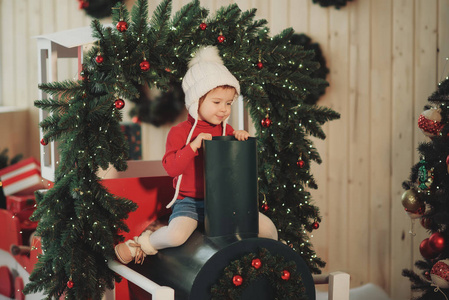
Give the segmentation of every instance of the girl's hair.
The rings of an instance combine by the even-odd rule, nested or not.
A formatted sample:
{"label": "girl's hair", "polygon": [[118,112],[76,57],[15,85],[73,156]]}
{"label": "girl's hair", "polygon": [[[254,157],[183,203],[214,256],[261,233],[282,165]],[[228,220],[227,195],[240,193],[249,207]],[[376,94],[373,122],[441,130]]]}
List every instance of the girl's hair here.
{"label": "girl's hair", "polygon": [[211,90],[201,97],[200,96],[199,103],[198,107],[202,106],[201,105],[204,101],[207,95],[212,91],[218,88],[222,88],[226,90],[230,89],[234,89],[236,91],[235,87],[228,85],[220,85],[222,86],[218,86]]}

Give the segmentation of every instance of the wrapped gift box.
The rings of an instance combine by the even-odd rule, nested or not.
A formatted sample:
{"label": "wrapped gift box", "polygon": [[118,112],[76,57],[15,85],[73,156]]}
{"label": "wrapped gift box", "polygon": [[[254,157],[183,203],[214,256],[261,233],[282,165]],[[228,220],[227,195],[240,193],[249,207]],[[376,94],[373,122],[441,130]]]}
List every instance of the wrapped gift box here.
{"label": "wrapped gift box", "polygon": [[7,209],[16,216],[18,217],[21,222],[27,221],[25,225],[32,226],[28,224],[29,222],[29,218],[35,209],[35,204],[36,204],[34,195],[10,195],[6,197],[7,201]]}
{"label": "wrapped gift box", "polygon": [[40,164],[33,158],[28,158],[17,163],[9,166],[0,170],[0,178],[2,183],[3,191],[6,196],[16,194],[25,195],[30,194],[39,189],[43,189],[44,187],[40,171]]}

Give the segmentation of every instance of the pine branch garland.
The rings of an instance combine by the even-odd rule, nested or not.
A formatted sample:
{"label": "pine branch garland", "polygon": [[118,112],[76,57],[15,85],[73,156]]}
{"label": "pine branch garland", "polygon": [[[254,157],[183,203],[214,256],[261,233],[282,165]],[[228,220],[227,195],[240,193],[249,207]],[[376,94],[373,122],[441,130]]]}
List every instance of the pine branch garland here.
{"label": "pine branch garland", "polygon": [[[233,261],[223,270],[223,274],[218,283],[211,287],[211,300],[230,299],[239,299],[243,291],[252,283],[256,280],[263,278],[267,279],[269,285],[273,288],[275,299],[292,300],[296,300],[307,299],[304,286],[300,274],[296,272],[296,266],[295,262],[285,262],[283,256],[274,256],[266,249],[261,249],[256,253],[250,253],[240,258]],[[240,276],[241,281],[235,282],[235,276]],[[283,271],[288,271],[288,277],[283,277]]]}

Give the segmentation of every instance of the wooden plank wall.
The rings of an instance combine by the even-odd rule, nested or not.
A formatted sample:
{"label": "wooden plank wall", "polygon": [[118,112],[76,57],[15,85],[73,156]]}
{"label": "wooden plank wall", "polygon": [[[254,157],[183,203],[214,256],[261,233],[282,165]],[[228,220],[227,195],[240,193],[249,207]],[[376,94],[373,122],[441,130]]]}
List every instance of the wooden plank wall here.
{"label": "wooden plank wall", "polygon": [[[235,2],[244,10],[254,7],[258,8],[258,17],[267,19],[273,35],[290,26],[300,33],[305,33],[320,45],[330,69],[328,79],[330,86],[318,104],[331,107],[341,113],[341,119],[323,126],[328,137],[325,141],[315,141],[323,160],[322,165],[313,165],[312,169],[320,188],[311,192],[324,217],[322,224],[311,238],[317,252],[328,263],[323,272],[339,270],[351,273],[351,287],[357,287],[370,282],[379,285],[395,300],[410,299],[410,282],[401,276],[401,269],[413,267],[413,262],[419,258],[418,245],[427,235],[417,220],[414,225],[415,236],[409,234],[412,223],[400,204],[402,191],[401,182],[409,176],[410,167],[418,160],[416,146],[426,139],[417,127],[417,119],[427,101],[427,97],[435,90],[439,81],[447,76],[449,66],[445,68],[446,59],[449,55],[449,0],[355,0],[341,9],[323,8],[309,0],[201,0],[202,5],[213,11],[221,6]],[[1,27],[0,32],[1,75],[0,104],[30,108],[30,137],[27,151],[38,158],[37,111],[32,105],[37,95],[37,59],[36,42],[31,36],[88,25],[91,19],[77,9],[77,0],[0,0]],[[144,159],[160,159],[164,151],[165,138],[170,126],[158,127],[143,126]],[[76,77],[76,69],[71,62],[64,62],[59,71],[68,78]],[[174,11],[190,1],[173,0]],[[151,12],[160,0],[149,2]],[[0,127],[8,126],[0,120]],[[126,3],[132,7],[132,0]]]}

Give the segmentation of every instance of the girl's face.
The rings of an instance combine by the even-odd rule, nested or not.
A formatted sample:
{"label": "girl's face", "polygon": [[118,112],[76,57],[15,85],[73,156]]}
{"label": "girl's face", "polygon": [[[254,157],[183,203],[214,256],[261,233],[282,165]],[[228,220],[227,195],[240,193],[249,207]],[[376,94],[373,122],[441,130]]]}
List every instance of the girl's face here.
{"label": "girl's face", "polygon": [[235,88],[229,88],[217,87],[209,92],[206,96],[204,100],[200,104],[198,112],[198,119],[212,124],[217,125],[221,123],[227,118],[228,118],[231,112],[231,105],[233,101],[235,94]]}

